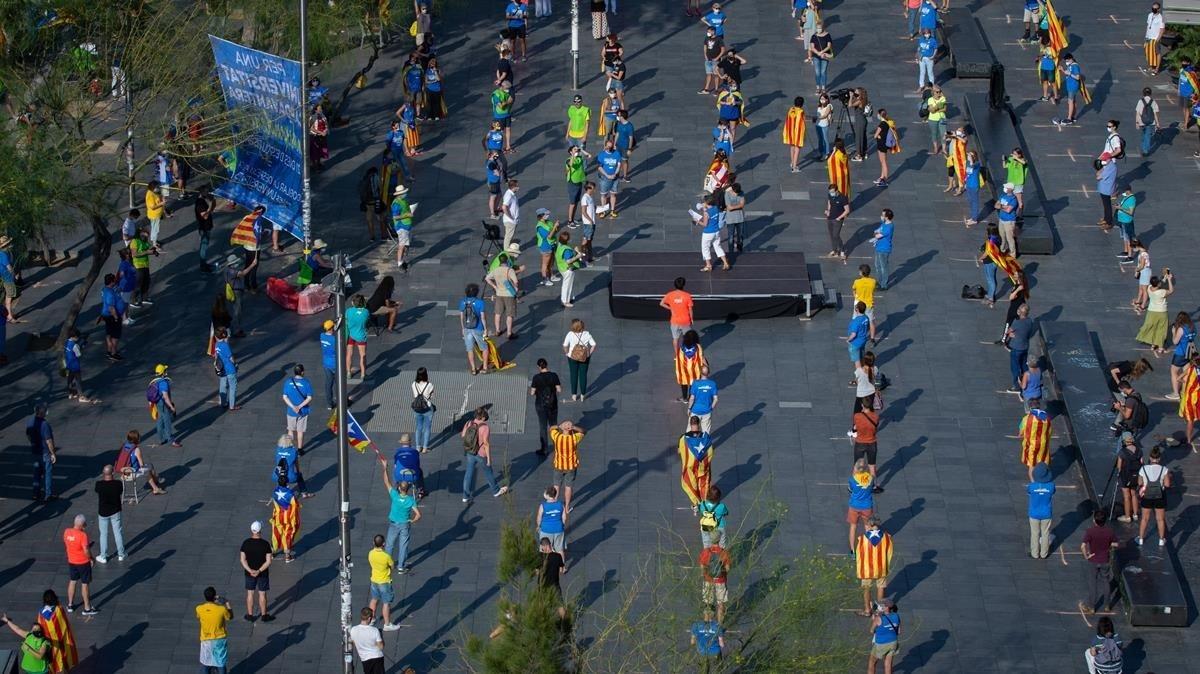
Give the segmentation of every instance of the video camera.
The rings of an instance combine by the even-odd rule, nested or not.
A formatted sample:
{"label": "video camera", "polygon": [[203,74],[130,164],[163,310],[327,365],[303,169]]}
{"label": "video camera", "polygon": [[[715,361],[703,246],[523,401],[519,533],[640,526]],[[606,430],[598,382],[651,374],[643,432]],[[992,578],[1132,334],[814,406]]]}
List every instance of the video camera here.
{"label": "video camera", "polygon": [[844,105],[848,105],[853,89],[851,88],[842,88],[828,93],[831,100],[840,100]]}

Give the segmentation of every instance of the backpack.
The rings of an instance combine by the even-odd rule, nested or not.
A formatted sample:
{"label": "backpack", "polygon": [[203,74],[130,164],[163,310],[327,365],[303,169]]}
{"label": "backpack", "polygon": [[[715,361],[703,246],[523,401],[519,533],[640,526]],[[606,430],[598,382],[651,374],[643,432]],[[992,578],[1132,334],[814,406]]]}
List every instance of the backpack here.
{"label": "backpack", "polygon": [[471,455],[478,455],[479,451],[478,431],[479,425],[472,421],[466,427],[462,437],[464,452]]}
{"label": "backpack", "polygon": [[716,554],[710,554],[707,562],[705,566],[705,570],[708,577],[715,580],[724,579],[727,573],[721,556]]}
{"label": "backpack", "polygon": [[710,510],[706,508],[703,502],[699,506],[699,523],[702,531],[706,532],[710,532],[717,528],[718,523],[715,515],[716,505]]}
{"label": "backpack", "polygon": [[1140,114],[1140,121],[1143,126],[1151,126],[1154,122],[1153,102],[1147,102],[1143,100],[1142,103],[1142,110]]}
{"label": "backpack", "polygon": [[927,97],[922,100],[918,112],[920,118],[924,120],[928,118],[929,114],[929,97]]}
{"label": "backpack", "polygon": [[113,465],[114,473],[119,474],[125,469],[131,467],[132,459],[132,451],[125,451],[125,446],[124,443],[118,451],[118,456]]}
{"label": "backpack", "polygon": [[1129,424],[1133,429],[1138,430],[1145,428],[1147,426],[1149,413],[1146,405],[1142,400],[1140,394],[1135,393],[1130,395],[1134,402],[1134,407],[1130,417]]}
{"label": "backpack", "polygon": [[162,398],[162,393],[158,386],[159,382],[165,378],[157,377],[152,379],[146,390],[146,399],[149,403],[154,404],[158,403]]}
{"label": "backpack", "polygon": [[877,392],[884,390],[890,386],[890,380],[879,368],[875,368],[874,386]]}
{"label": "backpack", "polygon": [[1142,495],[1145,500],[1155,500],[1163,498],[1163,487],[1162,483],[1166,470],[1160,466],[1160,472],[1156,480],[1150,480],[1148,472],[1145,471],[1146,466],[1139,471],[1146,479],[1146,483]]}
{"label": "backpack", "polygon": [[977,300],[982,299],[986,297],[986,291],[981,285],[976,285],[973,287],[969,285],[963,285],[961,295],[962,299]]}
{"label": "backpack", "polygon": [[1112,156],[1115,159],[1121,159],[1125,158],[1125,149],[1126,145],[1124,139],[1118,134],[1114,134],[1116,138],[1118,147],[1118,152]]}
{"label": "backpack", "polygon": [[1114,638],[1105,636],[1095,652],[1094,659],[1095,664],[1100,665],[1119,665],[1122,661],[1122,650]]}
{"label": "backpack", "polygon": [[464,307],[462,314],[464,327],[468,329],[474,329],[478,326],[479,316],[475,304],[474,298],[467,298]]}
{"label": "backpack", "polygon": [[425,397],[424,393],[418,392],[411,405],[411,407],[415,413],[424,414],[430,410],[430,405],[427,398]]}

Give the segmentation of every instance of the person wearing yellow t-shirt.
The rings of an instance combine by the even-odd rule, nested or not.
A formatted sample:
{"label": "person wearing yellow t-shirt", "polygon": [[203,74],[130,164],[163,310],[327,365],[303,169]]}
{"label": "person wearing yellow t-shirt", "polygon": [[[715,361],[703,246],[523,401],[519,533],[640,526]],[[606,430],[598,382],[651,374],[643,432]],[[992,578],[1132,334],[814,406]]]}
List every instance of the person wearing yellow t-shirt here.
{"label": "person wearing yellow t-shirt", "polygon": [[145,197],[145,201],[146,215],[150,224],[150,242],[156,246],[160,229],[161,220],[164,216],[166,211],[165,200],[158,192],[160,185],[159,181],[150,181],[147,186]]}
{"label": "person wearing yellow t-shirt", "polygon": [[565,137],[569,146],[576,146],[582,149],[586,148],[586,141],[590,124],[590,110],[583,102],[582,95],[575,95],[571,106],[567,110],[568,123]]}
{"label": "person wearing yellow t-shirt", "polygon": [[876,280],[871,277],[871,266],[863,263],[859,268],[860,277],[852,283],[852,290],[855,304],[862,302],[866,307],[865,314],[869,321],[869,338],[873,344],[877,342],[876,335],[876,321],[874,311],[874,294],[877,284]]}
{"label": "person wearing yellow t-shirt", "polygon": [[219,671],[223,671],[227,664],[227,623],[233,616],[230,603],[224,597],[218,597],[215,588],[209,586],[204,591],[205,602],[196,606],[195,613],[199,622],[200,634],[200,664],[204,669],[215,668]]}
{"label": "person wearing yellow t-shirt", "polygon": [[390,605],[394,600],[394,593],[392,583],[392,575],[395,565],[392,557],[385,549],[385,537],[381,535],[376,535],[373,540],[373,548],[368,555],[368,560],[371,571],[370,582],[370,597],[369,608],[374,612],[377,608],[377,604],[381,602],[384,625],[382,629],[386,631],[393,631],[398,630],[400,626],[391,622],[390,617]]}

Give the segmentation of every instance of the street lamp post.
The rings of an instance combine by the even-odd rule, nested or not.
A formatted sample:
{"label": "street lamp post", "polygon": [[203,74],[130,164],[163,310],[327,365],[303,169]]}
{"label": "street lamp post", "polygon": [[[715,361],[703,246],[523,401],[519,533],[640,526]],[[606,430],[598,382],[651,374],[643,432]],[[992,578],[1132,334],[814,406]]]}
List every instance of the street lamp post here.
{"label": "street lamp post", "polygon": [[301,82],[300,91],[302,173],[302,228],[303,248],[307,254],[311,244],[311,210],[310,187],[310,154],[308,138],[309,128],[309,110],[307,46],[307,0],[299,0],[300,61]]}
{"label": "street lamp post", "polygon": [[349,531],[349,493],[346,390],[345,341],[342,326],[347,279],[348,257],[340,253],[332,256],[333,273],[321,284],[332,292],[335,300],[336,386],[337,402],[338,504],[340,555],[338,583],[340,598],[340,623],[342,632],[343,664],[343,674],[353,674],[353,659],[350,635],[352,605],[351,582],[351,559]]}
{"label": "street lamp post", "polygon": [[572,67],[572,90],[578,90],[579,86],[579,15],[578,0],[571,0],[571,45]]}

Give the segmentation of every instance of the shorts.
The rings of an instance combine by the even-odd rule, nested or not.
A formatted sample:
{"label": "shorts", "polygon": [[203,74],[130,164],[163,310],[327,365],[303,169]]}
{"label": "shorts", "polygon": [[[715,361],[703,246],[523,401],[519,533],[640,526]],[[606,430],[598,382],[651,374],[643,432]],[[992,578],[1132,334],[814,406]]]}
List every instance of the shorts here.
{"label": "shorts", "polygon": [[494,118],[493,122],[494,121],[498,123],[502,129],[506,129],[511,128],[511,116],[507,116],[500,118]]}
{"label": "shorts", "polygon": [[847,509],[846,522],[851,525],[855,525],[860,521],[864,522],[874,513],[873,509],[859,509],[851,507]]}
{"label": "shorts", "polygon": [[497,317],[504,315],[515,319],[516,309],[516,298],[507,296],[497,296],[495,302],[496,309],[495,309]]}
{"label": "shorts", "polygon": [[1039,82],[1045,82],[1052,83],[1056,82],[1056,74],[1054,70],[1049,70],[1039,69]]}
{"label": "shorts", "polygon": [[1187,365],[1189,360],[1187,356],[1178,354],[1172,354],[1171,365],[1177,367],[1183,367]]}
{"label": "shorts", "polygon": [[[361,663],[363,670],[363,674],[385,674],[385,658],[381,656],[381,657],[363,661]],[[418,34],[418,39],[419,41],[420,34]]]}
{"label": "shorts", "polygon": [[489,194],[495,195],[499,195],[501,193],[500,184],[499,182],[488,182],[488,188]]}
{"label": "shorts", "polygon": [[484,338],[484,332],[482,328],[477,329],[463,329],[463,336],[464,346],[467,353],[472,353],[473,347],[478,347],[481,352],[485,352],[487,348]]}
{"label": "shorts", "polygon": [[5,299],[17,300],[20,296],[20,290],[13,281],[3,281],[0,287],[2,287]]}
{"label": "shorts", "polygon": [[1138,279],[1138,284],[1141,286],[1149,286],[1151,275],[1151,269],[1148,265],[1139,272]]}
{"label": "shorts", "polygon": [[527,35],[527,29],[525,26],[517,27],[511,27],[511,25],[508,29],[509,34],[512,39],[526,39]]}
{"label": "shorts", "polygon": [[1119,478],[1120,486],[1124,489],[1137,489],[1139,486],[1138,476],[1136,472],[1130,475],[1120,475]]}
{"label": "shorts", "polygon": [[279,224],[273,223],[272,224],[272,231],[283,231],[283,226]]}
{"label": "shorts", "polygon": [[1144,509],[1165,509],[1165,498],[1159,498],[1151,499],[1142,497],[1140,500],[1140,506]]}
{"label": "shorts", "polygon": [[270,590],[269,575],[269,571],[263,571],[256,577],[248,574],[244,574],[244,586],[247,591],[254,591],[265,592]]}
{"label": "shorts", "polygon": [[898,650],[898,641],[894,641],[890,643],[880,644],[873,644],[871,652],[871,655],[877,659],[883,659],[894,655]]}
{"label": "shorts", "polygon": [[623,80],[609,79],[608,90],[621,91],[623,92],[625,90],[625,86]]}
{"label": "shorts", "polygon": [[411,246],[411,229],[403,228],[395,230],[396,239],[399,246]]}
{"label": "shorts", "polygon": [[576,480],[578,468],[570,470],[564,471],[555,469],[555,485],[559,487],[568,486],[572,486]]}
{"label": "shorts", "polygon": [[367,343],[365,340],[360,341],[353,338],[347,337],[347,346],[361,346],[365,347]]}
{"label": "shorts", "polygon": [[1134,224],[1132,220],[1127,222],[1118,222],[1120,229],[1120,233],[1123,241],[1128,242],[1134,238]]}
{"label": "shorts", "polygon": [[90,584],[92,577],[92,568],[90,563],[86,564],[69,564],[69,581],[77,581],[86,584]]}
{"label": "shorts", "polygon": [[673,339],[678,340],[688,331],[692,329],[692,325],[687,325],[679,326],[674,324],[670,324],[670,331]]}
{"label": "shorts", "polygon": [[105,315],[103,318],[105,329],[105,333],[106,337],[114,339],[120,339],[122,335],[122,323],[121,319],[114,318],[110,315]]}
{"label": "shorts", "polygon": [[704,68],[706,74],[710,75],[715,74],[717,69],[715,60],[705,60],[705,64]]}
{"label": "shorts", "polygon": [[1023,184],[1015,184],[1013,190],[1014,194],[1023,194]]}
{"label": "shorts", "polygon": [[877,459],[877,442],[863,443],[854,442],[852,463],[856,462],[861,458],[866,458],[868,465],[872,466],[876,465]]}
{"label": "shorts", "polygon": [[860,579],[862,588],[871,588],[873,585],[878,588],[886,588],[886,578],[876,578],[872,579]]}
{"label": "shorts", "polygon": [[586,137],[580,137],[568,136],[567,141],[569,147],[578,147],[582,149],[586,149]]}
{"label": "shorts", "polygon": [[852,344],[848,344],[848,349],[849,357],[851,362],[857,362],[861,361],[863,350],[863,346],[856,346]]}
{"label": "shorts", "polygon": [[539,543],[541,538],[547,538],[550,542],[551,549],[560,554],[563,554],[565,550],[565,533],[548,533],[540,531],[539,530],[538,535]]}
{"label": "shorts", "polygon": [[599,192],[601,196],[611,194],[616,192],[616,180],[600,176],[599,179]]}
{"label": "shorts", "polygon": [[1064,95],[1065,98],[1069,101],[1074,102],[1079,93],[1079,89],[1066,89]]}
{"label": "shorts", "polygon": [[302,433],[307,432],[307,427],[308,415],[298,416],[287,415],[287,430]]}
{"label": "shorts", "polygon": [[702,588],[702,601],[707,604],[711,604],[715,602],[719,604],[724,604],[728,602],[728,589],[726,583],[713,583],[705,581]]}
{"label": "shorts", "polygon": [[370,585],[370,599],[380,601],[386,604],[391,604],[395,600],[393,586],[390,581],[385,583],[376,583],[372,582]]}
{"label": "shorts", "polygon": [[1034,23],[1038,20],[1036,11],[1028,9],[1024,9],[1023,14],[1023,23]]}
{"label": "shorts", "polygon": [[581,199],[584,185],[581,183],[576,183],[568,182],[567,184],[568,202],[573,205],[579,203]]}
{"label": "shorts", "polygon": [[866,311],[864,315],[869,319],[870,323],[875,323],[874,307],[872,306],[867,307]]}
{"label": "shorts", "polygon": [[596,226],[594,223],[586,223],[582,225],[582,231],[581,238],[586,240],[591,241],[594,237]]}

